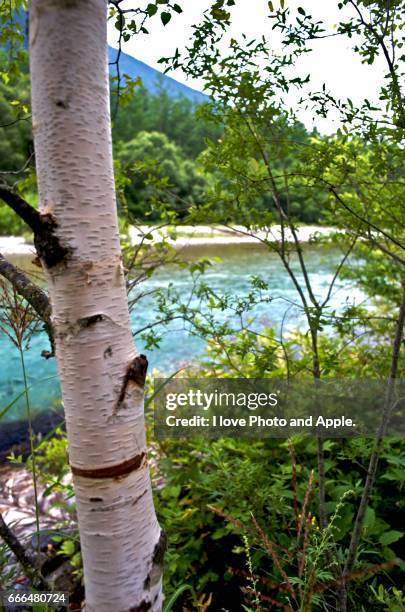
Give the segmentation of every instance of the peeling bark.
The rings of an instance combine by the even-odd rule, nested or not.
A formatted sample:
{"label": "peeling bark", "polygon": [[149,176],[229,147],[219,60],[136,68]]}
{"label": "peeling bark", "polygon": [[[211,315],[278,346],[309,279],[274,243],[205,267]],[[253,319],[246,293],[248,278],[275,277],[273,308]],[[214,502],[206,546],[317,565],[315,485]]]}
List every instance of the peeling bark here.
{"label": "peeling bark", "polygon": [[38,256],[45,266],[49,268],[62,264],[66,264],[71,251],[71,249],[62,245],[56,231],[58,225],[53,215],[49,214],[40,215],[40,223],[38,228],[34,234],[34,243]]}
{"label": "peeling bark", "polygon": [[143,355],[139,355],[132,360],[127,369],[125,374],[116,406],[117,411],[126,398],[128,388],[132,382],[142,390],[145,384],[148,363],[147,358]]}
{"label": "peeling bark", "polygon": [[[136,354],[131,331],[119,240],[112,161],[106,34],[107,0],[32,0],[30,7],[30,63],[32,87],[33,126],[40,202],[40,219],[36,218],[36,245],[49,288],[56,341],[56,353],[66,417],[70,461],[75,489],[84,571],[87,612],[127,612],[131,610],[160,611],[162,606],[161,567],[154,564],[155,548],[161,533],[154,510],[146,449],[143,407],[143,389],[147,364],[146,358]],[[151,568],[155,568],[153,578],[147,581]]]}
{"label": "peeling bark", "polygon": [[76,467],[71,464],[71,470],[74,475],[93,479],[112,478],[117,479],[126,476],[132,472],[132,471],[140,469],[146,462],[146,452],[136,455],[136,456],[117,465],[109,466],[101,468],[91,469],[85,469]]}
{"label": "peeling bark", "polygon": [[68,247],[62,245],[56,231],[57,223],[52,214],[39,212],[22,198],[8,186],[0,184],[0,197],[30,228],[34,235],[34,242],[39,258],[43,261],[46,266],[50,268],[64,262],[69,255],[70,251]]}

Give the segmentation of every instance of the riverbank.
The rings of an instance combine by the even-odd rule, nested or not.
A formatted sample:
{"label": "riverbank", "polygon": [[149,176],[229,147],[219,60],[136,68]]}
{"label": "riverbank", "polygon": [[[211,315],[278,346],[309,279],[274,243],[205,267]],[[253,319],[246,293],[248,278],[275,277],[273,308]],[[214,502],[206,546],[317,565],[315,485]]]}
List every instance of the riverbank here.
{"label": "riverbank", "polygon": [[34,245],[22,237],[14,236],[0,236],[0,253],[5,256],[10,255],[30,255],[35,256],[36,254]]}
{"label": "riverbank", "polygon": [[[151,226],[142,225],[131,227],[129,231],[130,242],[134,246],[138,245],[143,241],[147,243],[166,240],[176,248],[183,248],[201,246],[253,245],[259,245],[266,241],[275,242],[281,240],[282,234],[280,226],[276,225],[265,231],[248,232],[241,226],[234,226],[230,227],[205,225],[195,226],[186,225],[175,228],[168,226]],[[14,236],[0,236],[0,252],[4,255],[30,255],[35,256],[35,249],[33,244],[22,237]],[[321,237],[327,237],[337,230],[331,227],[310,225],[298,227],[296,233],[298,240],[303,243],[309,243]],[[290,230],[285,230],[284,239],[288,242],[293,242],[294,238]]]}
{"label": "riverbank", "polygon": [[[219,226],[204,225],[194,226],[186,225],[175,228],[168,226],[155,227],[145,226],[131,227],[129,233],[131,242],[134,246],[144,241],[160,242],[166,240],[176,248],[203,246],[250,245],[259,245],[265,242],[280,242],[283,236],[281,226],[276,224],[265,230],[249,231],[241,225],[229,226]],[[329,236],[338,230],[334,228],[314,225],[304,226],[297,227],[296,236],[301,243],[308,243],[320,238]],[[287,228],[284,232],[284,240],[288,242],[294,242],[294,235]]]}
{"label": "riverbank", "polygon": [[[11,453],[22,456],[24,460],[30,455],[29,434],[29,430],[28,421],[24,418],[14,421],[4,421],[0,422],[0,465],[6,464]],[[37,439],[46,435],[58,426],[64,426],[64,415],[62,410],[57,411],[51,410],[41,412],[33,416],[32,427],[34,435]]]}

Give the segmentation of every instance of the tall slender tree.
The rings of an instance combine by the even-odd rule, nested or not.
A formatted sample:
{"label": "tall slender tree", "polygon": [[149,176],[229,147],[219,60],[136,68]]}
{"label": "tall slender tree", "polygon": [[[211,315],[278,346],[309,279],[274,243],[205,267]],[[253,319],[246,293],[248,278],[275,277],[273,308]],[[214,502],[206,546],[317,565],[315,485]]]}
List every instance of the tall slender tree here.
{"label": "tall slender tree", "polygon": [[112,159],[107,52],[107,0],[31,0],[29,23],[29,45],[33,126],[41,214],[33,219],[36,247],[47,280],[52,309],[52,323],[69,440],[69,458],[74,482],[85,579],[86,611],[160,610],[162,603],[161,566],[164,538],[154,511],[146,447],[143,407],[143,389],[147,365],[146,357],[136,353],[131,333],[118,230]]}

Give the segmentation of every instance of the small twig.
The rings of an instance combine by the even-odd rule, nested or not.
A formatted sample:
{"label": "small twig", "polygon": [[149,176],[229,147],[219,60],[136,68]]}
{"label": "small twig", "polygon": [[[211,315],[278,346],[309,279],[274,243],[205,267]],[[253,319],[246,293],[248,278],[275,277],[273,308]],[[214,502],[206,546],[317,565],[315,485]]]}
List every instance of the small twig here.
{"label": "small twig", "polygon": [[27,121],[31,119],[31,115],[28,115],[28,116],[16,118],[16,119],[4,124],[0,124],[0,128],[5,128],[10,127],[20,122],[21,121]]}
{"label": "small twig", "polygon": [[298,534],[299,522],[298,502],[297,497],[297,466],[295,452],[294,447],[290,439],[289,441],[289,447],[292,464],[292,477],[293,499],[293,505],[296,524],[297,532]]}
{"label": "small twig", "polygon": [[386,238],[401,249],[404,250],[405,246],[402,244],[392,236],[379,227],[374,224],[369,220],[365,219],[359,214],[355,211],[349,206],[347,204],[338,193],[333,185],[324,180],[320,178],[321,181],[328,185],[328,189],[343,208],[349,212],[356,218],[363,223],[369,228],[371,228],[380,233]]}
{"label": "small twig", "polygon": [[353,240],[350,244],[348,249],[345,253],[336,270],[328,289],[328,291],[325,299],[321,305],[322,308],[327,305],[331,297],[334,286],[336,282],[343,267],[351,253],[359,237],[356,235]]}
{"label": "small twig", "polygon": [[20,174],[25,171],[25,170],[30,164],[32,160],[35,155],[35,151],[32,151],[28,158],[23,165],[19,170],[9,171],[0,171],[0,175],[16,175]]}
{"label": "small twig", "polygon": [[300,522],[298,526],[297,535],[297,541],[298,543],[302,532],[302,528],[305,522],[306,516],[306,509],[308,504],[310,493],[312,489],[314,477],[314,472],[312,469],[311,471],[307,487],[305,493],[303,504],[302,506]]}
{"label": "small twig", "polygon": [[301,578],[303,574],[305,566],[306,555],[308,546],[308,539],[309,525],[311,521],[312,514],[309,511],[308,518],[305,522],[304,532],[303,537],[303,544],[300,553],[299,565],[298,570],[298,576]]}
{"label": "small twig", "polygon": [[252,512],[251,514],[253,523],[261,539],[265,549],[268,553],[272,559],[275,566],[280,573],[282,577],[289,592],[295,601],[297,601],[296,595],[292,585],[288,577],[281,564],[278,556],[274,549],[273,543],[271,541],[264,532],[258,523]]}

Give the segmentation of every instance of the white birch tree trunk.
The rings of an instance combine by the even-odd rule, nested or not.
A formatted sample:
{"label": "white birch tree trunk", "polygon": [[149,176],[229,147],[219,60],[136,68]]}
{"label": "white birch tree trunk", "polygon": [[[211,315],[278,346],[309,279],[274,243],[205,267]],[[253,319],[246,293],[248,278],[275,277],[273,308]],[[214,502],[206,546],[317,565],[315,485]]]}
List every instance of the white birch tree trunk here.
{"label": "white birch tree trunk", "polygon": [[31,0],[29,38],[33,125],[41,214],[43,230],[36,238],[36,246],[44,268],[52,305],[52,315],[69,444],[69,456],[75,487],[85,581],[86,610],[90,612],[159,611],[162,606],[161,573],[164,539],[155,515],[146,452],[143,409],[143,383],[147,362],[142,356],[136,356],[130,326],[118,231],[112,159],[107,52],[107,0]]}

